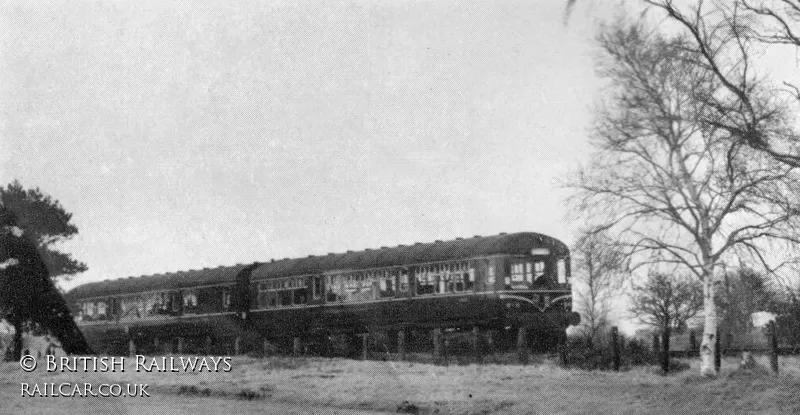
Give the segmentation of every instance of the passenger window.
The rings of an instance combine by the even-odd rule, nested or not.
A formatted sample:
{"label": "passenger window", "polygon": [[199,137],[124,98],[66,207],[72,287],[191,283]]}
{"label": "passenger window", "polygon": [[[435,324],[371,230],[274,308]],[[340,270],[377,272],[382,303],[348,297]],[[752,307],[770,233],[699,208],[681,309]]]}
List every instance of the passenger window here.
{"label": "passenger window", "polygon": [[400,276],[400,291],[405,292],[409,291],[410,285],[409,275],[407,270],[402,270]]}
{"label": "passenger window", "polygon": [[321,299],[323,294],[323,277],[321,276],[317,276],[313,277],[313,295],[314,299]]}
{"label": "passenger window", "polygon": [[534,280],[536,280],[541,277],[545,274],[545,262],[541,261],[536,261],[538,262],[534,262]]}
{"label": "passenger window", "polygon": [[230,307],[231,303],[231,295],[230,288],[228,287],[223,287],[222,292],[222,298],[223,308],[227,310]]}
{"label": "passenger window", "polygon": [[258,291],[257,304],[258,308],[262,309],[267,308],[269,304],[270,292],[269,288],[270,288],[269,282],[262,282],[258,284]]}

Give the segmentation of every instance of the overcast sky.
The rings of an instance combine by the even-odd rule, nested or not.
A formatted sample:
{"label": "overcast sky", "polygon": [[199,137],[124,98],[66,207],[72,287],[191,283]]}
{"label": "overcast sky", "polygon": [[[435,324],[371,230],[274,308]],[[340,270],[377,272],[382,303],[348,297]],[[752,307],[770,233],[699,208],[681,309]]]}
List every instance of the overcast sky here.
{"label": "overcast sky", "polygon": [[571,228],[563,222],[563,192],[555,181],[587,157],[586,132],[590,108],[598,84],[592,66],[592,10],[578,9],[566,28],[562,22],[565,2],[498,1],[478,6],[469,1],[347,2],[279,2],[169,3],[162,0],[48,3],[13,2],[0,13],[0,182],[19,179],[25,187],[40,187],[70,210],[81,233],[64,247],[90,267],[65,287],[96,280],[400,244],[503,232],[538,231],[571,242]]}

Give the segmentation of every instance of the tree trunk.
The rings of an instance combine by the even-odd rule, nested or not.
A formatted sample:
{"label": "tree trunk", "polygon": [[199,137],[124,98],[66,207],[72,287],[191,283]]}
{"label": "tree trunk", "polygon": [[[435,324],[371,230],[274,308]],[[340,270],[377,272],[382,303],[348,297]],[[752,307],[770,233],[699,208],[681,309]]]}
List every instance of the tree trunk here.
{"label": "tree trunk", "polygon": [[714,298],[714,287],[713,272],[704,274],[703,284],[704,290],[704,312],[705,316],[704,323],[704,329],[700,351],[701,363],[700,372],[705,376],[716,377],[718,373],[714,363],[714,359],[717,340],[717,319],[716,306]]}
{"label": "tree trunk", "polygon": [[670,354],[669,355],[670,343],[671,328],[667,325],[663,330],[663,336],[661,344],[662,348],[661,361],[661,365],[662,371],[665,375],[669,372]]}
{"label": "tree trunk", "polygon": [[14,327],[15,332],[13,338],[11,346],[12,350],[10,355],[12,360],[10,361],[19,362],[22,356],[22,339],[23,325],[21,320],[15,319],[12,323]]}
{"label": "tree trunk", "polygon": [[613,363],[613,367],[614,371],[619,371],[621,362],[620,355],[620,349],[619,340],[620,340],[617,326],[612,326],[612,343]]}

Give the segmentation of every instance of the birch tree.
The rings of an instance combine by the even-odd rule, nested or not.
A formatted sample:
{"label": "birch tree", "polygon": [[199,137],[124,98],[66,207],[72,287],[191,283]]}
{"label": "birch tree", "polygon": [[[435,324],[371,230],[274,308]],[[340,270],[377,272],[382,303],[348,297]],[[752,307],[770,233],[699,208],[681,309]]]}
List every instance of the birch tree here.
{"label": "birch tree", "polygon": [[[707,70],[721,86],[715,95],[708,97],[710,110],[705,121],[725,130],[731,139],[767,154],[778,162],[800,167],[800,133],[784,124],[774,124],[774,107],[763,105],[765,80],[756,76],[759,56],[769,48],[782,48],[788,53],[796,52],[796,48],[800,46],[800,3],[796,0],[750,0],[679,2],[671,0],[644,0],[646,4],[663,12],[668,20],[677,24],[686,35],[687,46],[698,52],[693,63]],[[800,87],[791,80],[784,80],[779,88],[774,88],[769,92],[790,98],[783,105],[800,105]]]}
{"label": "birch tree", "polygon": [[[715,273],[732,256],[744,256],[769,264],[769,247],[797,244],[798,240],[798,173],[793,165],[775,162],[770,155],[731,138],[732,131],[707,120],[726,115],[710,104],[725,88],[708,68],[695,64],[700,58],[687,38],[669,37],[647,30],[639,24],[621,22],[601,30],[598,39],[601,52],[597,72],[607,83],[604,98],[597,107],[591,141],[596,151],[590,164],[580,169],[569,183],[577,191],[569,202],[574,209],[618,238],[635,269],[639,267],[680,267],[693,273],[702,282],[704,326],[701,348],[701,373],[716,377],[713,359],[717,326],[717,312],[715,300]],[[765,122],[777,128],[786,118],[779,103],[771,101],[765,93],[755,102],[762,114],[771,114]]]}

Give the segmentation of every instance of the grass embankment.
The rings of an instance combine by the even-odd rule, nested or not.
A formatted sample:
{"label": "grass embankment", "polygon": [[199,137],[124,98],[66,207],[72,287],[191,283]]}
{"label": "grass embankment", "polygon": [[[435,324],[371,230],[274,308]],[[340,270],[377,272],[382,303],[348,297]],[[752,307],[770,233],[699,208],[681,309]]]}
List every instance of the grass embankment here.
{"label": "grass embankment", "polygon": [[[22,372],[17,364],[7,363],[0,366],[0,386],[2,399],[16,407],[37,412],[34,405],[54,405],[65,398],[19,399],[19,382],[83,382],[148,383],[151,398],[106,398],[108,408],[142,409],[157,405],[171,413],[249,412],[281,405],[291,408],[305,408],[314,413],[348,410],[394,412],[407,400],[406,409],[417,408],[420,413],[550,413],[673,414],[759,413],[772,414],[800,413],[800,358],[781,358],[781,375],[775,376],[765,369],[767,362],[760,359],[761,370],[739,370],[736,358],[724,359],[722,372],[716,380],[699,377],[698,361],[692,361],[690,370],[667,376],[659,375],[655,367],[637,368],[624,372],[591,372],[561,368],[547,359],[525,366],[488,364],[484,365],[438,366],[420,363],[368,361],[364,362],[340,359],[300,358],[262,358],[234,358],[231,372],[209,373],[136,373],[130,358],[125,373],[46,373],[41,367],[32,373]],[[85,405],[96,405],[99,398],[82,398]]]}

